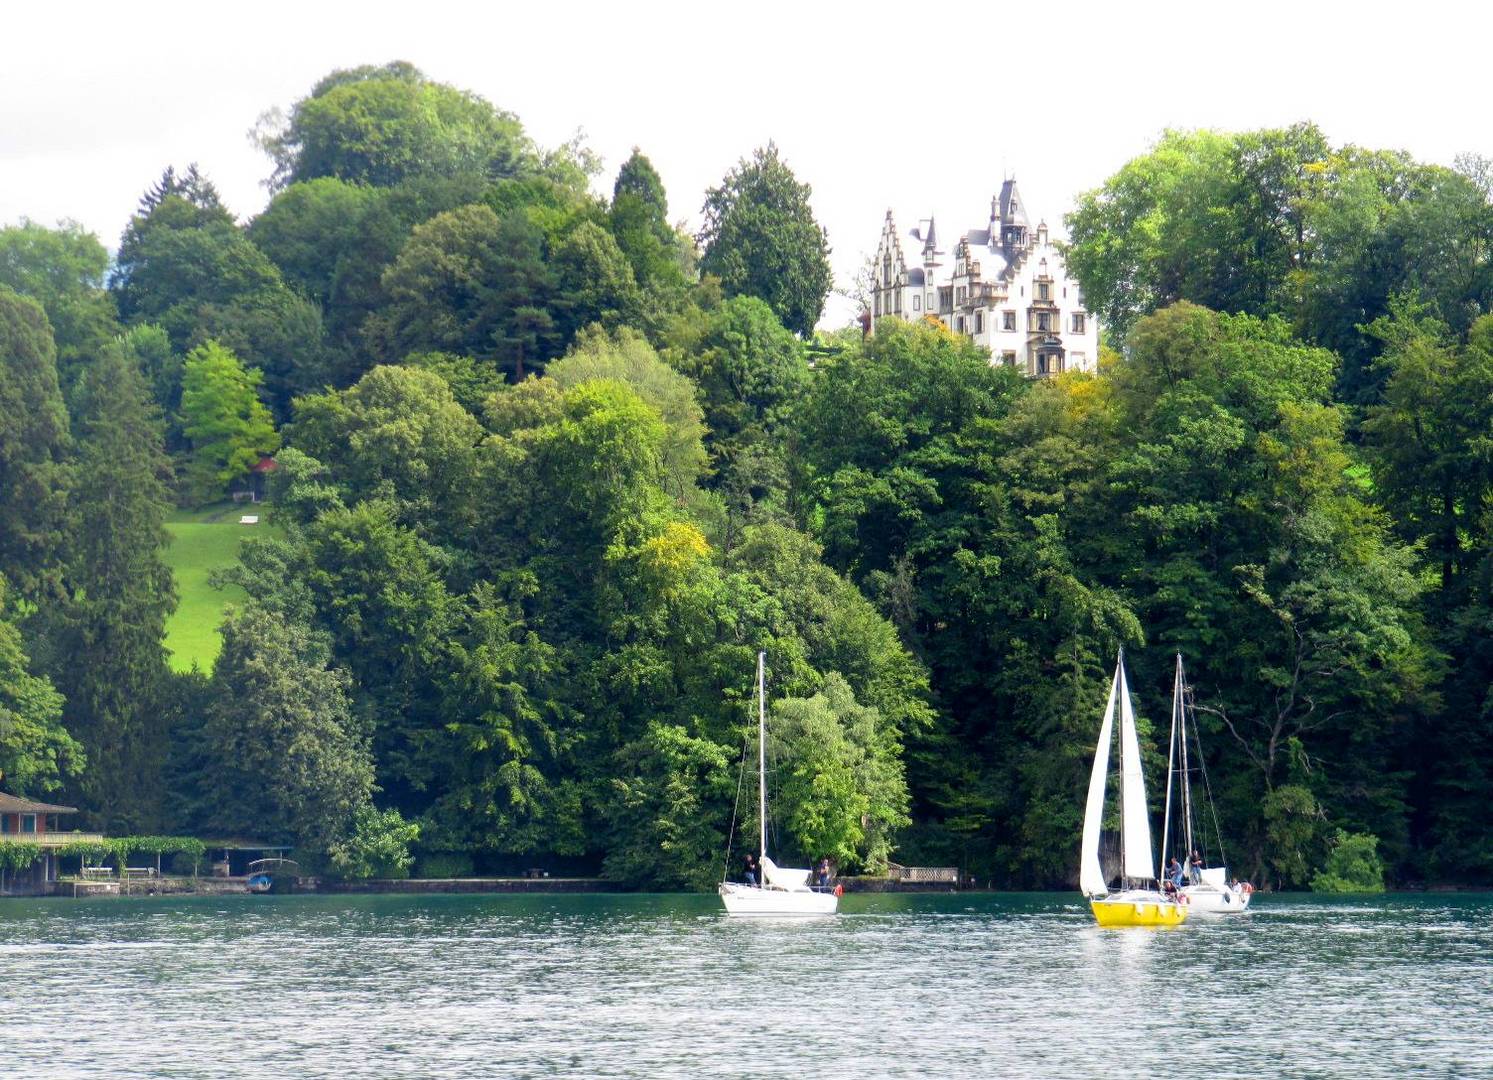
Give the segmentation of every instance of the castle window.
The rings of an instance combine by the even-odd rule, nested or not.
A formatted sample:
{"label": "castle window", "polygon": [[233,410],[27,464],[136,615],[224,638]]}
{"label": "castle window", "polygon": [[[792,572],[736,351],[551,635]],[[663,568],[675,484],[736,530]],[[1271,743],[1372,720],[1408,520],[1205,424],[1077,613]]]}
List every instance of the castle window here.
{"label": "castle window", "polygon": [[873,312],[875,316],[879,316],[882,314],[881,301],[881,295],[879,292],[874,295],[873,302]]}
{"label": "castle window", "polygon": [[1016,353],[1013,351],[1004,351],[1001,355],[1002,364],[1007,367],[1015,368],[1016,358]]}
{"label": "castle window", "polygon": [[912,299],[913,312],[919,311],[921,308],[921,297],[915,294]]}
{"label": "castle window", "polygon": [[1073,313],[1071,319],[1072,333],[1077,334],[1085,334],[1085,315],[1082,313]]}
{"label": "castle window", "polygon": [[1070,354],[1076,369],[1083,370],[1086,365],[1086,353],[1080,352],[1075,352]]}
{"label": "castle window", "polygon": [[961,334],[965,333],[965,320],[963,316],[958,316],[956,322],[957,332]]}
{"label": "castle window", "polygon": [[1050,313],[1044,312],[1039,312],[1036,317],[1037,321],[1036,329],[1040,332],[1050,332],[1051,328],[1051,324]]}
{"label": "castle window", "polygon": [[890,254],[886,254],[883,259],[883,284],[887,286],[891,286],[892,275]]}
{"label": "castle window", "polygon": [[902,301],[902,293],[899,291],[894,294],[894,310],[896,314],[901,315],[903,306]]}
{"label": "castle window", "polygon": [[975,333],[980,334],[984,332],[983,317],[983,312],[975,312]]}
{"label": "castle window", "polygon": [[1006,331],[1016,331],[1016,312],[1013,310],[1006,310],[1002,312],[1002,329]]}
{"label": "castle window", "polygon": [[1037,375],[1046,375],[1048,370],[1046,354],[1039,354],[1037,358]]}
{"label": "castle window", "polygon": [[1050,299],[1050,287],[1046,282],[1041,282],[1036,285],[1037,292],[1036,295],[1039,300],[1046,300]]}

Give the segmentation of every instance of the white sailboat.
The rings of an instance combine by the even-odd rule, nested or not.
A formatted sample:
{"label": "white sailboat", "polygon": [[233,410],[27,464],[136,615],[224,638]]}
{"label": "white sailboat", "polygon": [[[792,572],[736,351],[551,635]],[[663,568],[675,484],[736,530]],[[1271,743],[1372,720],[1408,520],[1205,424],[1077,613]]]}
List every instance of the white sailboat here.
{"label": "white sailboat", "polygon": [[[1236,889],[1229,885],[1226,866],[1198,866],[1195,879],[1189,861],[1195,850],[1195,806],[1191,791],[1188,738],[1188,718],[1193,706],[1190,689],[1186,683],[1180,652],[1177,656],[1172,709],[1172,729],[1168,760],[1168,778],[1162,848],[1162,877],[1168,876],[1166,865],[1171,835],[1174,778],[1180,778],[1180,838],[1183,842],[1181,862],[1182,882],[1178,892],[1192,911],[1211,914],[1240,914],[1248,908],[1253,889],[1247,882]],[[1222,839],[1214,813],[1214,828],[1220,861],[1223,861]],[[1212,812],[1211,794],[1206,788],[1206,773],[1203,773],[1209,805]],[[1200,744],[1198,750],[1198,768],[1203,767]],[[1194,714],[1193,739],[1197,739]]]}
{"label": "white sailboat", "polygon": [[[1097,745],[1088,790],[1082,838],[1080,885],[1100,926],[1171,926],[1184,922],[1187,909],[1152,886],[1157,881],[1152,860],[1152,844],[1135,719],[1121,653],[1115,671]],[[1105,792],[1110,764],[1112,732],[1117,711],[1120,719],[1122,873],[1118,891],[1111,892],[1099,858]]]}
{"label": "white sailboat", "polygon": [[808,885],[810,870],[778,867],[768,856],[766,838],[767,809],[765,755],[765,653],[758,652],[757,693],[759,709],[759,775],[758,780],[759,808],[759,842],[761,883],[750,884],[722,881],[718,890],[729,916],[755,916],[786,917],[831,915],[837,912],[838,896],[836,892],[816,891]]}

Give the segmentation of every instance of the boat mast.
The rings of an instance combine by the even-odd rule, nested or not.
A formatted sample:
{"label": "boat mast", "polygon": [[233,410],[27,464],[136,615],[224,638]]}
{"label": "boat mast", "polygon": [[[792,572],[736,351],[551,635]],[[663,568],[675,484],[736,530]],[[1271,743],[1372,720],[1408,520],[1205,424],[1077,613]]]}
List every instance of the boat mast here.
{"label": "boat mast", "polygon": [[[1117,752],[1120,758],[1119,791],[1120,823],[1121,892],[1128,888],[1128,877],[1126,873],[1125,848],[1125,797],[1123,777],[1124,756],[1123,751],[1123,729]],[[1116,682],[1119,694],[1126,694],[1126,689],[1121,677],[1123,669],[1123,646],[1120,646],[1117,653]],[[1123,712],[1123,703],[1119,707]]]}
{"label": "boat mast", "polygon": [[1171,812],[1174,766],[1181,696],[1181,656],[1178,652],[1175,676],[1168,758],[1167,781],[1164,816],[1163,841],[1159,854],[1160,870],[1157,881],[1162,880],[1165,876],[1169,839],[1170,816]]}
{"label": "boat mast", "polygon": [[1194,846],[1192,822],[1192,810],[1188,764],[1186,733],[1186,692],[1181,657],[1179,652],[1177,663],[1177,681],[1179,704],[1178,709],[1180,716],[1182,795],[1182,811],[1186,845],[1185,850],[1190,859]]}
{"label": "boat mast", "polygon": [[767,856],[766,839],[765,755],[765,651],[759,651],[757,672],[759,708],[759,858]]}

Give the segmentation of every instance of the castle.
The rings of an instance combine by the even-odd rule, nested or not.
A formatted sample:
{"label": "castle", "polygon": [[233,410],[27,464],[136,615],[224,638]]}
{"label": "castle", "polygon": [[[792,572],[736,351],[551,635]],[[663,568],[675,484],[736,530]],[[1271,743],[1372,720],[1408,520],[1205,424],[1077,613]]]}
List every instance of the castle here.
{"label": "castle", "polygon": [[909,264],[891,209],[887,212],[874,264],[872,318],[936,319],[950,330],[989,349],[993,362],[1016,367],[1032,377],[1047,377],[1071,369],[1095,371],[1098,352],[1098,323],[1085,308],[1078,283],[1068,277],[1062,253],[1050,240],[1045,220],[1031,229],[1014,179],[1009,179],[993,200],[988,227],[967,231],[954,243],[951,275],[943,278],[935,224],[931,216],[906,235],[921,247],[908,245],[921,264]]}

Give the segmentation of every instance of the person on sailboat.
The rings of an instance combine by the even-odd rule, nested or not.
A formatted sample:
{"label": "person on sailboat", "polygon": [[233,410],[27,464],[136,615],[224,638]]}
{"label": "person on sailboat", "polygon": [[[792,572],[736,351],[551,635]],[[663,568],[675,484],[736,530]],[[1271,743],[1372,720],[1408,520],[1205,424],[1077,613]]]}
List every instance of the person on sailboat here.
{"label": "person on sailboat", "polygon": [[817,883],[820,888],[828,888],[831,875],[830,861],[827,856],[822,858],[819,864],[817,874]]}
{"label": "person on sailboat", "polygon": [[1184,879],[1184,873],[1180,863],[1177,858],[1173,856],[1167,869],[1167,878],[1175,888],[1179,888],[1183,885]]}
{"label": "person on sailboat", "polygon": [[1202,879],[1202,871],[1204,867],[1204,862],[1198,850],[1194,848],[1191,855],[1190,862],[1190,874],[1192,884],[1196,885],[1201,883]]}
{"label": "person on sailboat", "polygon": [[752,853],[749,852],[745,854],[743,873],[743,879],[745,884],[753,886],[758,885],[758,864],[756,859]]}

